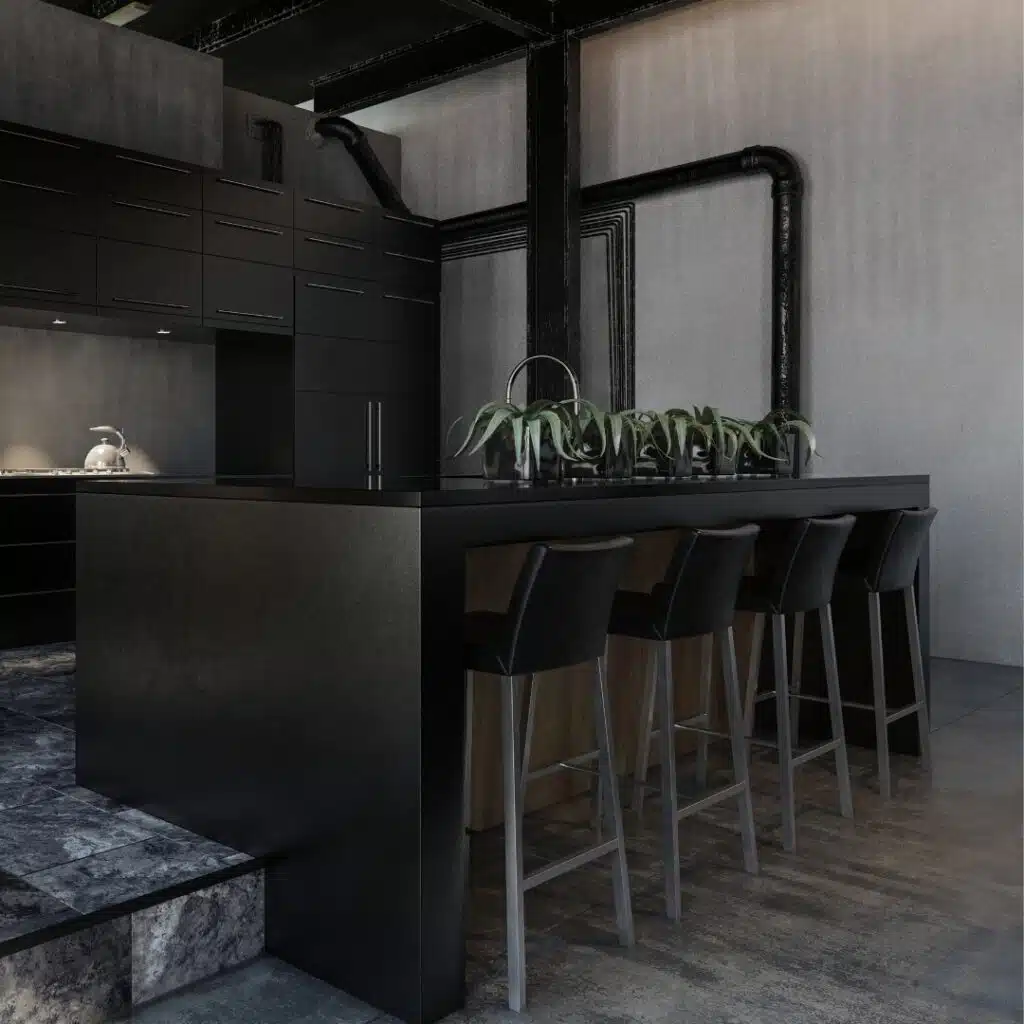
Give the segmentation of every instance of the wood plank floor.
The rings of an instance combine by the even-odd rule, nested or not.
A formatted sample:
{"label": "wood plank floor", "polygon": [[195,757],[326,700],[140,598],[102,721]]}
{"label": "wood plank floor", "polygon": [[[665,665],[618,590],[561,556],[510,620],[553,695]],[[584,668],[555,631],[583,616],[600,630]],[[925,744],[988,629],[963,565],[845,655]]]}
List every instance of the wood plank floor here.
{"label": "wood plank floor", "polygon": [[[638,942],[632,951],[615,946],[608,869],[598,864],[527,893],[529,1008],[523,1015],[505,1008],[501,832],[483,833],[474,841],[474,907],[470,948],[470,1004],[450,1024],[961,1024],[1005,1024],[1021,1020],[1021,807],[1022,692],[1020,671],[940,661],[934,666],[934,775],[927,780],[909,760],[896,762],[896,797],[886,806],[877,795],[870,753],[854,751],[856,823],[840,820],[831,766],[825,760],[802,769],[797,854],[781,851],[774,765],[759,759],[755,776],[762,873],[754,878],[742,873],[734,813],[728,805],[684,826],[684,921],[674,926],[661,916],[661,872],[656,835],[658,806],[650,801],[643,820],[630,822],[630,848]],[[384,1021],[365,1006],[348,1004],[282,965],[266,960],[136,1014],[143,1024],[184,1024],[244,1021],[250,1024],[360,1024]],[[529,858],[551,858],[586,839],[585,808],[565,806],[528,819]]]}

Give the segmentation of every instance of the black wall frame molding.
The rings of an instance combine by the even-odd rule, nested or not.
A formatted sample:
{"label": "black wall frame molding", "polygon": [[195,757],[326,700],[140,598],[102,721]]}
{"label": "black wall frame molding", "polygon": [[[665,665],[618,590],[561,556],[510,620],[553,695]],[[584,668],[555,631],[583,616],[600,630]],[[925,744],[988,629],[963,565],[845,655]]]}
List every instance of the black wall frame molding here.
{"label": "black wall frame molding", "polygon": [[[618,202],[583,212],[581,216],[581,238],[601,237],[605,240],[608,288],[610,404],[613,409],[629,409],[635,405],[635,204]],[[455,228],[456,221],[442,222],[442,260],[451,261],[524,249],[527,245],[525,206],[515,206],[490,211],[491,216],[479,214],[480,224]],[[457,222],[465,222],[470,218],[458,218]]]}
{"label": "black wall frame molding", "polygon": [[[772,315],[771,407],[801,410],[801,292],[803,269],[802,220],[803,177],[796,158],[783,148],[756,146],[732,153],[582,188],[581,193],[582,223],[591,224],[593,215],[631,205],[639,199],[724,180],[758,174],[768,174],[772,183],[773,216],[772,239]],[[526,204],[517,204],[442,221],[443,258],[459,258],[460,253],[473,254],[472,245],[502,244],[505,249],[518,247],[510,243],[513,228],[525,232]],[[623,276],[610,289],[610,295],[629,295],[623,302],[624,329],[612,331],[612,366],[629,366],[617,378],[624,383],[615,399],[617,407],[628,408],[634,404],[635,342],[632,325],[635,295],[634,261],[631,250],[624,262]],[[631,225],[626,250],[635,244],[635,231]]]}

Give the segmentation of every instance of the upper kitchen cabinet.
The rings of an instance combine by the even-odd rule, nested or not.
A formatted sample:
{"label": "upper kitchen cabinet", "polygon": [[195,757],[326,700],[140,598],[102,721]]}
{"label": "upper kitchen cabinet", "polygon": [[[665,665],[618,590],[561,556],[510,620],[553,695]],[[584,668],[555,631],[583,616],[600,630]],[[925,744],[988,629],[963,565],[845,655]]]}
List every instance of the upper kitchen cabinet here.
{"label": "upper kitchen cabinet", "polygon": [[66,306],[93,306],[96,300],[96,241],[92,237],[43,229],[4,225],[0,230],[4,242],[0,246],[0,302],[10,305],[62,309]]}
{"label": "upper kitchen cabinet", "polygon": [[295,193],[294,219],[295,227],[305,233],[311,233],[366,242],[374,245],[379,244],[381,219],[381,209],[342,200],[325,192],[319,194],[305,193]]}
{"label": "upper kitchen cabinet", "polygon": [[293,193],[288,186],[270,182],[245,179],[228,174],[206,174],[203,180],[203,205],[205,210],[248,220],[291,227],[293,220]]}
{"label": "upper kitchen cabinet", "polygon": [[200,210],[203,204],[202,172],[195,167],[173,161],[154,158],[141,154],[103,148],[98,158],[100,188],[105,194]]}
{"label": "upper kitchen cabinet", "polygon": [[197,253],[181,252],[154,246],[105,240],[99,242],[97,279],[98,305],[106,310],[149,314],[163,319],[198,318],[201,314],[202,292],[202,257]]}
{"label": "upper kitchen cabinet", "polygon": [[11,125],[0,124],[0,221],[90,234],[95,226],[95,206],[93,202],[96,174],[94,154],[88,145]]}

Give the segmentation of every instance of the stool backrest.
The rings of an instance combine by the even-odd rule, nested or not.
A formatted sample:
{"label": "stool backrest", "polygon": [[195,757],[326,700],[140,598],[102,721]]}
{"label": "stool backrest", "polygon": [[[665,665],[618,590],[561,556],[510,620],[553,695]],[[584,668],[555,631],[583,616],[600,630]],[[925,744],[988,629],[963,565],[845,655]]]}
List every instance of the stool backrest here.
{"label": "stool backrest", "polygon": [[767,597],[775,611],[783,614],[820,609],[830,603],[839,560],[856,520],[852,514],[834,517],[801,519],[792,523],[783,543],[780,559],[770,580]]}
{"label": "stool backrest", "polygon": [[570,544],[538,544],[533,547],[518,578],[508,610],[510,674],[518,675],[565,667],[595,660],[604,653],[612,603],[633,540],[627,536],[601,542]]}
{"label": "stool backrest", "polygon": [[881,592],[905,589],[913,584],[918,562],[927,539],[931,525],[937,514],[937,508],[930,507],[925,509],[909,509],[893,511],[886,516],[883,525],[873,543],[865,568],[866,584],[871,591]]}
{"label": "stool backrest", "polygon": [[735,528],[685,530],[677,545],[663,581],[654,586],[652,593],[656,631],[665,639],[699,636],[725,629],[732,625],[739,588],[760,530],[758,526],[751,524]]}

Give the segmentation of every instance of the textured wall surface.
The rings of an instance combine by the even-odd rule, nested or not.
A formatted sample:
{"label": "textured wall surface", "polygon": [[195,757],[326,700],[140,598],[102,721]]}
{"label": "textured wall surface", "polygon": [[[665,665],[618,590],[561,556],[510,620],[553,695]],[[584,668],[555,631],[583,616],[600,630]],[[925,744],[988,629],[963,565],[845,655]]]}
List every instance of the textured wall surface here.
{"label": "textured wall surface", "polygon": [[214,346],[139,339],[52,332],[0,326],[0,468],[30,468],[81,465],[87,452],[99,439],[87,429],[97,424],[112,424],[125,430],[133,454],[128,459],[131,468],[176,473],[210,473],[214,466]]}
{"label": "textured wall surface", "polygon": [[131,30],[121,29],[39,0],[4,0],[0,5],[0,119],[211,167],[222,166],[222,61]]}
{"label": "textured wall surface", "polygon": [[[815,419],[825,460],[818,470],[847,473],[929,473],[940,513],[933,542],[933,654],[1020,664],[1022,649],[1022,140],[1022,12],[1019,0],[759,0],[712,0],[587,40],[583,50],[583,175],[589,184],[759,144],[784,145],[801,158],[807,175],[804,376],[807,409]],[[768,336],[767,188],[745,181],[644,203],[638,208],[637,402],[664,404],[669,396],[719,402],[742,413],[764,407]],[[405,188],[422,213],[447,216],[525,199],[525,83],[522,65],[509,65],[365,112],[362,121],[403,138]],[[519,280],[494,277],[466,335],[485,343],[502,335],[484,320],[526,300]]]}

